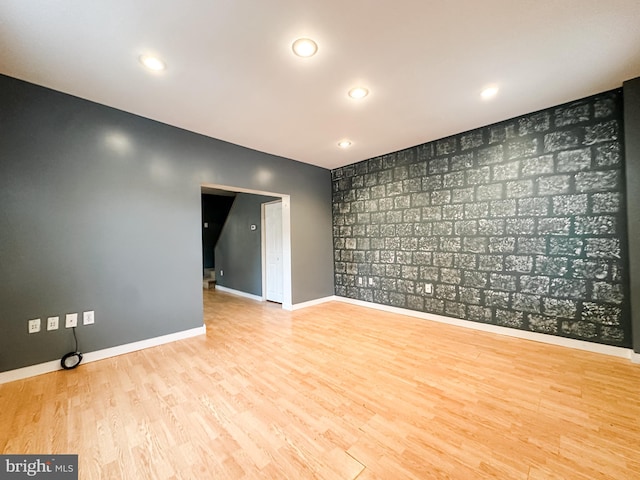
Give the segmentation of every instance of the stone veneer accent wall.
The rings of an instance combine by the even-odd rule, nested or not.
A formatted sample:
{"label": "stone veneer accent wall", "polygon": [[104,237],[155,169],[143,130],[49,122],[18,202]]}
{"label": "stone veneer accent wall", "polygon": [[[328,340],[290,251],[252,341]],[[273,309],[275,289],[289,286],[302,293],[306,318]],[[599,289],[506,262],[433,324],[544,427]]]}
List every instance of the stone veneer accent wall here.
{"label": "stone veneer accent wall", "polygon": [[[622,90],[613,91],[333,170],[333,227],[335,258],[335,295],[419,311],[619,346],[630,346],[623,165]],[[428,294],[428,284],[433,284],[433,292]]]}

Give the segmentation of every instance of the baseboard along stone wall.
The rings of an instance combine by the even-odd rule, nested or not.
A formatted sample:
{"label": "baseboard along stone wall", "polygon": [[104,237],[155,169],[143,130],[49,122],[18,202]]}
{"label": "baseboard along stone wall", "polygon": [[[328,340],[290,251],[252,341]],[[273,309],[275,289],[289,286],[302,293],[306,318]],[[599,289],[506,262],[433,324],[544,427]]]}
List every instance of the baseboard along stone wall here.
{"label": "baseboard along stone wall", "polygon": [[332,170],[335,273],[335,293],[339,296],[407,309],[618,346],[630,347],[631,335],[628,294],[622,110],[622,89],[612,91],[340,168]]}

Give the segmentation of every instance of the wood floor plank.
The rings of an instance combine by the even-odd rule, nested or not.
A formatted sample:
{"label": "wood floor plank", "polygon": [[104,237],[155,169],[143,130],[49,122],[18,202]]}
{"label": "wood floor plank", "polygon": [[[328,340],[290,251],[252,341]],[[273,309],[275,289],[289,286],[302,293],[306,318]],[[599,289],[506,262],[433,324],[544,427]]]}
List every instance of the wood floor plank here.
{"label": "wood floor plank", "polygon": [[203,291],[207,335],[173,343],[0,386],[0,453],[78,453],[82,479],[294,479],[507,479],[538,480],[555,478],[629,480],[640,473],[640,367],[622,359],[461,328],[335,302],[288,313],[275,304],[250,300],[208,289]]}

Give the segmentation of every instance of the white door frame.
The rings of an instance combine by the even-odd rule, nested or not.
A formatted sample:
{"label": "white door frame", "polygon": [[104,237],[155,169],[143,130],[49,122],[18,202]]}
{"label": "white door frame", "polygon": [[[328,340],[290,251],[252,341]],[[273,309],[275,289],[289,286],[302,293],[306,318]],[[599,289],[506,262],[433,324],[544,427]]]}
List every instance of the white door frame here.
{"label": "white door frame", "polygon": [[[201,184],[201,187],[213,188],[235,192],[277,197],[281,198],[282,204],[283,252],[283,299],[282,308],[286,310],[292,310],[292,291],[291,268],[291,231],[290,208],[290,195],[272,192],[261,191],[225,185],[213,184]],[[264,205],[261,208],[261,216],[262,230],[261,234],[262,254],[262,299],[264,302],[266,296],[265,285],[266,272],[264,228]]]}

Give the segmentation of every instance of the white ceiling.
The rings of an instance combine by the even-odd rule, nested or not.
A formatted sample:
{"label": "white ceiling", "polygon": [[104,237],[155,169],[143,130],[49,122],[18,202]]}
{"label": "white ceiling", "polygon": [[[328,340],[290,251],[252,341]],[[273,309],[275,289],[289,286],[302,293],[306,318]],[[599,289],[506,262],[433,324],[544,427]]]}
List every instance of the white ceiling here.
{"label": "white ceiling", "polygon": [[[254,149],[329,168],[333,168],[475,128],[620,86],[624,80],[640,76],[640,0],[179,0],[0,0],[0,72],[152,119]],[[291,44],[298,37],[312,37],[319,45],[318,55],[305,59],[292,55]],[[137,60],[144,53],[158,54],[168,65],[162,74],[149,73]],[[365,100],[353,101],[346,92],[355,85],[364,85],[372,92]],[[490,83],[500,86],[500,94],[492,101],[482,101],[478,93]],[[353,141],[351,149],[339,149],[336,143],[345,137]]]}

